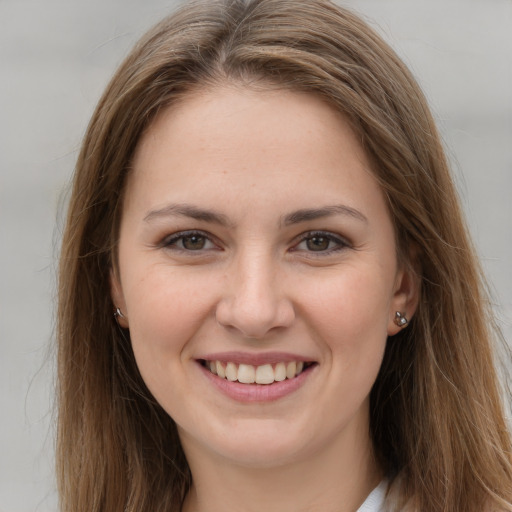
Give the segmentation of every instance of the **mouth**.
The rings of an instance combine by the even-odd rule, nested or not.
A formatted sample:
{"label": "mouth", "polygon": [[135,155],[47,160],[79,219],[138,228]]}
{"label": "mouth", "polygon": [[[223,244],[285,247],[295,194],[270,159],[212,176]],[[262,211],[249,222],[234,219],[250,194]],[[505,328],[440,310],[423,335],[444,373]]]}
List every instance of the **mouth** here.
{"label": "mouth", "polygon": [[212,374],[222,379],[232,382],[238,382],[244,384],[249,384],[270,385],[275,383],[293,379],[312,368],[317,363],[304,361],[286,361],[269,364],[256,365],[237,363],[228,361],[208,360],[199,360],[201,365],[205,368]]}

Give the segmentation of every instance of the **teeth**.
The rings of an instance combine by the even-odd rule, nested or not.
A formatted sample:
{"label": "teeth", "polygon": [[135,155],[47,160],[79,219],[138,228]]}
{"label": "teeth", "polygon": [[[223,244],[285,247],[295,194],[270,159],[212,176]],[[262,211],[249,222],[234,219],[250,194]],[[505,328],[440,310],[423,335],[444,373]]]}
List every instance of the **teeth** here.
{"label": "teeth", "polygon": [[253,365],[240,364],[238,368],[238,381],[242,383],[250,384],[255,382],[255,369]]}
{"label": "teeth", "polygon": [[286,379],[291,379],[300,374],[304,369],[304,362],[301,361],[297,362],[293,361],[285,363],[281,362],[274,365],[267,364],[256,366],[245,364],[236,364],[230,361],[226,364],[219,361],[206,361],[205,366],[214,374],[233,382],[236,381],[246,384],[271,384],[274,382],[280,382]]}
{"label": "teeth", "polygon": [[259,384],[271,384],[275,379],[275,375],[274,370],[270,364],[265,364],[256,368],[255,375],[255,382]]}
{"label": "teeth", "polygon": [[211,373],[216,373],[219,377],[224,378],[226,377],[225,369],[219,361],[217,361],[214,363],[216,367],[216,372],[211,371],[213,372]]}
{"label": "teeth", "polygon": [[275,376],[275,380],[278,381],[284,381],[286,378],[286,367],[285,363],[282,363],[282,362],[277,364],[274,370]]}
{"label": "teeth", "polygon": [[297,366],[295,362],[289,362],[286,367],[286,375],[288,379],[289,379],[293,378],[296,374],[296,370]]}
{"label": "teeth", "polygon": [[226,366],[226,376],[227,380],[232,381],[236,381],[238,378],[238,370],[237,366],[233,363],[229,362]]}

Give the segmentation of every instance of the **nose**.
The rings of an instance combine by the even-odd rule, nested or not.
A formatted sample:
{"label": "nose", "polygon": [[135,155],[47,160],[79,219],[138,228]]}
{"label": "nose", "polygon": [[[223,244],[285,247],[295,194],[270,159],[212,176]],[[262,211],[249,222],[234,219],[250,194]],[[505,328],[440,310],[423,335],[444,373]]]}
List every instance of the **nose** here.
{"label": "nose", "polygon": [[290,326],[294,321],[295,313],[292,301],[287,297],[285,284],[277,266],[270,256],[252,256],[240,258],[229,270],[225,292],[217,305],[216,314],[217,323],[232,330],[236,330],[246,338],[260,339],[265,337],[269,332]]}

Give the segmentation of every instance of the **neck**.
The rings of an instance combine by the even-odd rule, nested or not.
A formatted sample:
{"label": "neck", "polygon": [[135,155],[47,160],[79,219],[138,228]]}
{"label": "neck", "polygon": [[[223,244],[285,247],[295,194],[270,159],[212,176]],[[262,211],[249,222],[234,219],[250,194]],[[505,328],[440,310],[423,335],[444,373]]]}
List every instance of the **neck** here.
{"label": "neck", "polygon": [[298,459],[277,466],[259,467],[247,467],[197,449],[193,446],[188,446],[186,450],[193,478],[193,484],[183,506],[183,512],[223,512],[227,509],[243,512],[281,512],[288,509],[297,512],[355,512],[382,478],[382,474],[375,460],[369,435],[365,432],[359,432],[355,437],[337,439],[324,450],[302,460]]}

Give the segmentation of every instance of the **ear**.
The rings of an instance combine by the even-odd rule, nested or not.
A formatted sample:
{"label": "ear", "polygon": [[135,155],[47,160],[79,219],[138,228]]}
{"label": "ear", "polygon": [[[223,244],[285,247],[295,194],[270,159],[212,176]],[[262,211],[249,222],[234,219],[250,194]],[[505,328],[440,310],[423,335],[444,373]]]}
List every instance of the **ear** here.
{"label": "ear", "polygon": [[111,296],[115,310],[119,309],[122,315],[117,315],[116,319],[120,327],[127,329],[129,325],[127,313],[126,304],[123,293],[121,283],[116,270],[111,267],[110,274],[110,288]]}
{"label": "ear", "polygon": [[410,322],[418,306],[420,291],[420,276],[418,260],[416,254],[410,254],[410,259],[402,264],[397,273],[395,281],[394,293],[391,301],[388,324],[388,336],[393,336],[402,330],[407,324],[400,326],[396,321],[396,313],[398,312]]}

